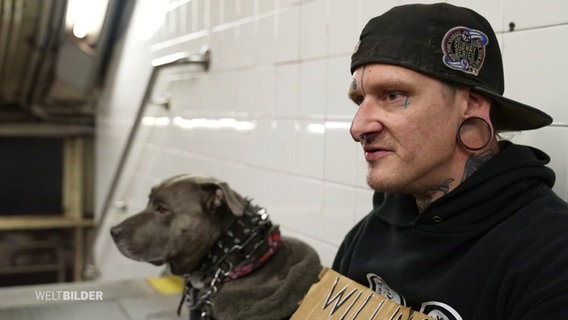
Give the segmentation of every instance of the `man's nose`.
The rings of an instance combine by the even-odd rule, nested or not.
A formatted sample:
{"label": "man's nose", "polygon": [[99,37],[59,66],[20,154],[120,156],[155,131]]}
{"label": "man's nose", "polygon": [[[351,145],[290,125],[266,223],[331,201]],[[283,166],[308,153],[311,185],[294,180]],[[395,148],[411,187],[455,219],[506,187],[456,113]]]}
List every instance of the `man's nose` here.
{"label": "man's nose", "polygon": [[377,119],[374,118],[372,106],[367,103],[362,103],[359,107],[352,121],[350,131],[352,137],[355,142],[361,142],[366,135],[373,133],[380,132],[382,129],[382,123]]}

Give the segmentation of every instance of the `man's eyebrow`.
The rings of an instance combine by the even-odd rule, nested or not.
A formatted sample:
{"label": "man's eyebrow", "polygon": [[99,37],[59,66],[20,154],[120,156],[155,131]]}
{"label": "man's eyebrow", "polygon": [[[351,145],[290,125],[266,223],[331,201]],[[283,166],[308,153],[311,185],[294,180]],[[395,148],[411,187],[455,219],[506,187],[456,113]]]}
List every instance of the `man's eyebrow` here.
{"label": "man's eyebrow", "polygon": [[395,78],[391,77],[387,77],[374,82],[368,84],[367,89],[373,92],[385,91],[394,90],[408,91],[412,91],[416,89],[416,84],[403,79]]}

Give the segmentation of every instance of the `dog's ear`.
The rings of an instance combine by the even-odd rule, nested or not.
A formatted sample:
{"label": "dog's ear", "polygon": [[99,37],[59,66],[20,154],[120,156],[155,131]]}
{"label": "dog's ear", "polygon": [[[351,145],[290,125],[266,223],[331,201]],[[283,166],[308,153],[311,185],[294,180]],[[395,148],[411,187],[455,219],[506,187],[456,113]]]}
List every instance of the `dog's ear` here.
{"label": "dog's ear", "polygon": [[213,213],[218,211],[217,210],[225,204],[234,216],[242,216],[244,212],[245,206],[245,199],[237,193],[230,188],[227,183],[223,182],[216,182],[208,184],[202,186],[204,190],[208,191],[208,196],[205,202],[205,205],[209,212]]}

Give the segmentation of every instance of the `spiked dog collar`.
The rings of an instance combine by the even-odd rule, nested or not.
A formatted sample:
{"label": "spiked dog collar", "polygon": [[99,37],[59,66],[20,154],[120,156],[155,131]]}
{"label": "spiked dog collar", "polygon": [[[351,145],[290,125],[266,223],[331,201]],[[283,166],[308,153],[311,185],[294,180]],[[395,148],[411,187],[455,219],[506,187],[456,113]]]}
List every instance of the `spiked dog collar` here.
{"label": "spiked dog collar", "polygon": [[185,289],[177,311],[179,316],[183,302],[187,300],[190,313],[190,320],[204,319],[212,319],[212,299],[224,283],[247,275],[259,268],[281,247],[281,238],[278,225],[272,225],[265,208],[251,205],[250,200],[243,215],[236,219],[228,230],[219,237],[214,245],[200,263],[197,269],[204,283],[210,284],[202,289],[194,288],[186,275],[185,278]]}

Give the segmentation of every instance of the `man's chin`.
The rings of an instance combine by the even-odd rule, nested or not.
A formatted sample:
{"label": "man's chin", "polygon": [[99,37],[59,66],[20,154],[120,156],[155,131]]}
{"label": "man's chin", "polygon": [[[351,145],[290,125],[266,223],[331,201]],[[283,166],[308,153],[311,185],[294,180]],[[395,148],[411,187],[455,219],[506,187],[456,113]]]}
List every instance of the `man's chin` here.
{"label": "man's chin", "polygon": [[390,189],[383,179],[379,178],[376,177],[376,172],[372,172],[370,169],[369,172],[367,176],[367,183],[369,187],[376,191],[381,192],[390,192]]}
{"label": "man's chin", "polygon": [[402,188],[398,185],[386,180],[386,179],[377,176],[377,172],[372,172],[370,170],[367,176],[367,183],[369,187],[375,191],[379,192],[390,193],[398,193],[402,192]]}

